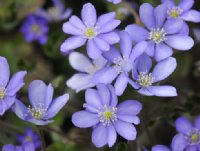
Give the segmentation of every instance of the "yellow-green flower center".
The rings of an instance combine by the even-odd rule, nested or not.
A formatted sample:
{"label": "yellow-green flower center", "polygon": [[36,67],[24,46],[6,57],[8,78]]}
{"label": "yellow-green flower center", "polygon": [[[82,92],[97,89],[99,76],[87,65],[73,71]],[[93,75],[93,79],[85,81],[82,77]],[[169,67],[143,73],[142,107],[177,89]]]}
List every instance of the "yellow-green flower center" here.
{"label": "yellow-green flower center", "polygon": [[164,29],[162,28],[154,28],[150,31],[149,36],[149,40],[153,40],[156,44],[160,44],[158,43],[162,42],[166,40],[166,33]]}
{"label": "yellow-green flower center", "polygon": [[136,81],[140,86],[145,87],[151,86],[154,80],[154,76],[153,78],[151,73],[148,74],[147,72],[140,72]]}
{"label": "yellow-green flower center", "polygon": [[195,133],[195,135],[194,133],[191,137],[191,140],[194,142],[198,142],[199,140],[199,135]]}
{"label": "yellow-green flower center", "polygon": [[105,119],[110,120],[112,118],[113,114],[111,111],[108,111],[104,112],[104,115]]}
{"label": "yellow-green flower center", "polygon": [[89,39],[91,39],[97,36],[98,32],[97,34],[97,30],[96,27],[89,27],[85,30],[84,35],[85,37]]}
{"label": "yellow-green flower center", "polygon": [[31,29],[34,33],[38,33],[38,35],[41,31],[41,29],[39,25],[35,24],[36,25],[33,25]]}
{"label": "yellow-green flower center", "polygon": [[182,9],[178,7],[173,7],[170,9],[168,9],[167,13],[170,17],[174,18],[178,18],[181,14],[182,13]]}
{"label": "yellow-green flower center", "polygon": [[6,89],[4,88],[0,88],[0,100],[2,100],[5,96]]}
{"label": "yellow-green flower center", "polygon": [[32,108],[30,106],[28,107],[28,111],[33,118],[38,119],[42,119],[43,117],[46,113],[47,109],[43,107],[45,106],[43,105],[39,105],[37,106],[36,106]]}

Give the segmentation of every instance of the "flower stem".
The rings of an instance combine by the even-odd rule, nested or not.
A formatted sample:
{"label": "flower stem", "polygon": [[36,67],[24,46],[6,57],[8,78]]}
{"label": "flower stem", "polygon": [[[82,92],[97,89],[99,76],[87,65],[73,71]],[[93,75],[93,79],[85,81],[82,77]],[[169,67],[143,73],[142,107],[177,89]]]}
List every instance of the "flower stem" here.
{"label": "flower stem", "polygon": [[46,145],[44,135],[43,128],[39,126],[37,126],[39,133],[42,144],[42,146],[41,151],[46,151]]}

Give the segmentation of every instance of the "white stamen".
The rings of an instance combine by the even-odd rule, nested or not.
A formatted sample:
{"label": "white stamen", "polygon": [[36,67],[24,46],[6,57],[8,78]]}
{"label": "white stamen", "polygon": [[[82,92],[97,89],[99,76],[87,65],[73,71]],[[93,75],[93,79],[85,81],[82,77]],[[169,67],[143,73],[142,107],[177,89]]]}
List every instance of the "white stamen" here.
{"label": "white stamen", "polygon": [[163,28],[155,28],[151,29],[151,30],[149,34],[149,38],[147,39],[152,40],[157,44],[160,44],[158,43],[162,42],[166,40],[166,34],[167,34]]}
{"label": "white stamen", "polygon": [[6,89],[4,87],[0,87],[0,100],[1,100],[5,97]]}
{"label": "white stamen", "polygon": [[118,74],[119,74],[123,72],[129,72],[132,68],[132,63],[130,59],[126,57],[123,57],[123,59],[119,57],[118,58],[114,58],[114,61],[113,61],[115,65],[116,70],[117,68]]}
{"label": "white stamen", "polygon": [[170,17],[174,18],[178,18],[181,14],[183,11],[180,7],[174,6],[176,7],[169,8],[167,11],[167,13]]}
{"label": "white stamen", "polygon": [[148,74],[147,72],[140,72],[136,81],[139,85],[143,87],[147,87],[152,85],[154,80],[154,76],[153,78],[151,73]]}
{"label": "white stamen", "polygon": [[37,106],[33,107],[30,106],[26,109],[28,109],[28,111],[33,118],[38,119],[42,119],[44,116],[45,114],[46,116],[47,108],[44,107],[44,104],[37,104]]}

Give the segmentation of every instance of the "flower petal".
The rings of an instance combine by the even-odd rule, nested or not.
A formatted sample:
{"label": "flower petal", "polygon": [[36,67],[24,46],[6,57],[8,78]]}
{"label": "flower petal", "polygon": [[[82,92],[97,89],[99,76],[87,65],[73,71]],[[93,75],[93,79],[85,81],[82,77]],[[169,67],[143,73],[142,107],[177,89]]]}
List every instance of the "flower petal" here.
{"label": "flower petal", "polygon": [[3,146],[2,151],[16,151],[16,147],[15,146],[11,144],[8,144]]}
{"label": "flower petal", "polygon": [[178,19],[174,19],[170,18],[172,19],[168,19],[165,23],[163,27],[164,31],[168,34],[173,34],[177,33],[182,29],[184,22],[182,20]]}
{"label": "flower petal", "polygon": [[200,12],[195,10],[192,10],[188,11],[182,14],[181,17],[183,20],[192,22],[199,23],[200,21]]}
{"label": "flower petal", "polygon": [[94,6],[90,3],[86,3],[85,5],[84,3],[81,13],[81,17],[86,26],[91,27],[89,26],[94,26],[96,23],[96,18],[97,20],[96,10]]}
{"label": "flower petal", "polygon": [[63,42],[60,48],[61,52],[65,54],[67,54],[74,49],[78,48],[84,45],[87,39],[82,37],[83,36],[74,36],[70,38],[69,38]]}
{"label": "flower petal", "polygon": [[155,54],[155,48],[156,44],[152,41],[149,41],[147,47],[145,51],[147,55],[152,56],[156,55]]}
{"label": "flower petal", "polygon": [[120,47],[122,52],[122,56],[128,58],[129,58],[132,48],[132,41],[130,35],[125,31],[121,31],[120,34]]}
{"label": "flower petal", "polygon": [[133,61],[139,57],[144,53],[146,49],[148,49],[147,45],[148,47],[148,43],[146,41],[142,41],[138,43],[134,46],[134,47],[131,54],[131,58]]}
{"label": "flower petal", "polygon": [[7,110],[7,106],[4,100],[0,100],[0,116],[2,116],[5,112]]}
{"label": "flower petal", "polygon": [[73,68],[79,71],[83,72],[87,72],[87,73],[94,68],[92,62],[88,59],[90,58],[87,58],[84,54],[77,52],[72,52],[71,54],[70,52],[69,58],[69,62],[72,67]]}
{"label": "flower petal", "polygon": [[86,128],[91,127],[99,123],[99,118],[97,114],[93,114],[89,112],[85,111],[81,111],[74,113],[72,116],[72,121],[74,125],[80,128]]}
{"label": "flower petal", "polygon": [[137,66],[139,74],[141,72],[147,72],[147,74],[150,70],[152,66],[152,61],[150,57],[148,55],[144,54],[140,56],[137,61]]}
{"label": "flower petal", "polygon": [[188,24],[185,22],[183,22],[183,25],[180,31],[179,30],[179,34],[182,34],[189,35],[189,29],[190,31]]}
{"label": "flower petal", "polygon": [[110,91],[111,96],[110,105],[111,106],[115,107],[118,103],[118,98],[115,93],[115,91],[112,85],[108,85],[108,87]]}
{"label": "flower petal", "polygon": [[122,59],[121,55],[118,50],[115,46],[112,46],[108,52],[104,52],[103,55],[104,58],[113,63],[115,63],[116,59]]}
{"label": "flower petal", "polygon": [[102,26],[106,24],[115,18],[116,13],[114,12],[111,12],[104,14],[98,17],[97,24],[97,26]]}
{"label": "flower petal", "polygon": [[161,28],[163,25],[166,19],[167,13],[167,6],[164,4],[160,4],[162,5],[158,5],[154,10],[155,19],[156,23],[156,28]]}
{"label": "flower petal", "polygon": [[147,89],[153,94],[156,96],[165,97],[173,97],[177,96],[176,88],[172,86],[149,86]]}
{"label": "flower petal", "polygon": [[[16,100],[16,96],[12,96],[12,97],[7,96],[4,98],[4,101],[1,100],[3,104],[4,102],[4,107],[5,111],[11,108],[13,104],[14,104]],[[2,106],[2,105],[1,104],[1,106]],[[1,110],[1,109],[0,108],[0,110]]]}
{"label": "flower petal", "polygon": [[114,129],[113,125],[111,125],[106,128],[108,128],[107,132],[108,130],[108,137],[107,135],[108,139],[107,137],[108,141],[108,146],[111,147],[115,144],[117,138],[117,134],[115,129]]}
{"label": "flower petal", "polygon": [[115,32],[108,32],[110,33],[100,34],[99,37],[100,38],[104,40],[110,45],[112,45],[119,42],[120,38],[118,34]]}
{"label": "flower petal", "polygon": [[193,127],[190,121],[187,119],[183,117],[178,118],[175,122],[176,130],[180,133],[186,134],[187,135],[193,128]]}
{"label": "flower petal", "polygon": [[141,5],[139,10],[139,14],[142,21],[146,27],[150,30],[153,28],[155,28],[155,22],[154,13],[154,9],[151,4],[147,3],[145,3]]}
{"label": "flower petal", "polygon": [[86,28],[82,21],[81,22],[80,18],[74,15],[70,17],[69,22],[75,27],[79,29],[84,30]]}
{"label": "flower petal", "polygon": [[134,116],[138,114],[141,110],[142,108],[142,104],[139,102],[135,100],[127,100],[121,103],[117,106],[118,110],[117,109],[117,114],[122,115],[130,115]]}
{"label": "flower petal", "polygon": [[127,86],[128,82],[127,78],[128,78],[126,74],[125,73],[121,73],[118,78],[117,78],[115,83],[114,86],[116,95],[121,96],[125,90]]}
{"label": "flower petal", "polygon": [[132,124],[118,120],[114,123],[114,126],[118,134],[124,138],[128,140],[135,140],[136,138],[137,132],[135,126],[132,125]]}
{"label": "flower petal", "polygon": [[92,140],[93,144],[97,147],[102,147],[108,143],[108,131],[107,127],[103,125],[101,123],[99,124],[95,127],[94,128],[92,134]]}
{"label": "flower petal", "polygon": [[33,143],[34,142],[28,142],[30,141],[23,143],[22,147],[24,151],[35,151],[35,147]]}
{"label": "flower petal", "polygon": [[24,83],[24,76],[28,73],[25,71],[22,71],[15,73],[12,77],[9,83],[8,83],[6,94],[8,96],[12,96],[16,94],[19,89],[21,89],[23,87]]}
{"label": "flower petal", "polygon": [[87,89],[85,93],[85,100],[87,104],[89,104],[94,107],[98,109],[104,105],[105,104],[102,104],[100,95],[99,94],[97,91],[98,90],[92,89]]}
{"label": "flower petal", "polygon": [[125,29],[126,32],[128,32],[131,38],[134,42],[138,42],[143,41],[147,39],[148,39],[149,35],[149,33],[144,27],[134,24],[132,25],[128,25]]}
{"label": "flower petal", "polygon": [[175,49],[180,50],[184,50],[182,51],[187,50],[188,50],[192,48],[194,44],[194,42],[192,38],[186,35],[182,34],[178,34],[178,35],[167,36],[167,40],[164,41],[167,43],[167,44]]}
{"label": "flower petal", "polygon": [[97,59],[101,56],[102,52],[96,45],[94,41],[95,40],[90,40],[89,42],[88,40],[87,47],[87,53],[89,57],[93,59]]}
{"label": "flower petal", "polygon": [[138,116],[128,115],[117,115],[117,118],[122,121],[130,123],[134,123],[136,125],[140,124],[140,120]]}
{"label": "flower petal", "polygon": [[152,151],[169,151],[171,150],[167,147],[163,145],[157,145],[152,147]]}
{"label": "flower petal", "polygon": [[[111,96],[110,92],[108,88],[105,84],[99,84],[96,86],[100,97],[101,98],[102,106],[107,105],[109,105],[110,104]],[[99,106],[98,107],[99,109]]]}
{"label": "flower petal", "polygon": [[96,45],[100,50],[107,51],[110,49],[110,45],[104,40],[100,38],[96,37],[95,36],[94,41]]}
{"label": "flower petal", "polygon": [[183,151],[185,149],[187,142],[186,144],[185,138],[183,134],[178,134],[176,135],[175,135],[172,141],[171,146],[172,151]]}
{"label": "flower petal", "polygon": [[172,56],[173,52],[172,48],[163,43],[158,44],[156,45],[155,56],[156,61],[158,61],[158,62],[171,56]]}
{"label": "flower petal", "polygon": [[175,4],[174,0],[162,0],[160,1],[168,6],[166,7],[171,7],[175,6]]}
{"label": "flower petal", "polygon": [[120,26],[118,25],[122,22],[120,20],[112,19],[112,20],[108,22],[108,23],[103,25],[99,27],[100,29],[99,28],[100,33],[105,33],[113,31],[117,26]]}
{"label": "flower petal", "polygon": [[26,121],[30,122],[36,125],[40,126],[49,125],[47,124],[52,123],[55,121],[51,120],[44,120],[46,121],[42,120],[35,119],[31,118],[33,119],[27,119]]}
{"label": "flower petal", "polygon": [[138,94],[139,93],[143,95],[149,96],[153,96],[154,94],[150,92],[147,88],[143,87],[145,88],[140,88],[142,89],[138,90]]}
{"label": "flower petal", "polygon": [[194,123],[194,127],[200,130],[200,116],[198,116],[195,121]]}
{"label": "flower petal", "polygon": [[71,22],[67,22],[63,24],[62,28],[63,32],[67,34],[74,35],[79,36],[77,35],[82,35],[82,30],[78,28],[77,28],[70,23]]}
{"label": "flower petal", "polygon": [[15,113],[20,119],[25,120],[26,116],[27,114],[28,116],[28,111],[26,107],[21,101],[17,100],[16,100],[14,105],[13,108],[12,108]]}
{"label": "flower petal", "polygon": [[10,70],[9,65],[6,59],[6,58],[0,56],[0,87],[6,87],[7,84],[9,80],[10,74]]}
{"label": "flower petal", "polygon": [[53,101],[52,102],[52,103],[49,108],[44,118],[45,119],[49,119],[54,117],[61,109],[62,108],[63,108],[68,101],[69,100],[69,96],[68,94],[64,94],[64,95],[58,97]]}
{"label": "flower petal", "polygon": [[[176,60],[175,58],[170,57],[158,63],[157,64],[154,68],[152,73],[152,77],[154,77],[154,82],[157,82],[163,80],[173,73],[176,68],[177,65]],[[167,69],[168,70],[163,70],[163,69]]]}
{"label": "flower petal", "polygon": [[184,11],[191,9],[194,3],[194,0],[180,0],[179,5],[178,6]]}

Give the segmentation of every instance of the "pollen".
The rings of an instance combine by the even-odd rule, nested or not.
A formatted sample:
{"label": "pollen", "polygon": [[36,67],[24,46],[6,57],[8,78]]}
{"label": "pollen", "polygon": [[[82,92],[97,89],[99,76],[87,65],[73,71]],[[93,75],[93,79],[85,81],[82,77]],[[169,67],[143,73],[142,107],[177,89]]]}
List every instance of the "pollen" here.
{"label": "pollen", "polygon": [[192,141],[195,142],[199,141],[199,135],[195,133],[195,134],[192,135],[191,138]]}
{"label": "pollen", "polygon": [[88,27],[85,31],[84,36],[89,39],[92,39],[97,36],[98,33],[96,27]]}
{"label": "pollen", "polygon": [[117,113],[117,108],[115,107],[110,107],[106,105],[104,105],[104,107],[100,110],[98,114],[99,116],[99,120],[102,124],[103,123],[104,126],[108,126],[113,122],[117,120],[116,111]]}
{"label": "pollen", "polygon": [[170,9],[168,9],[167,13],[170,17],[174,18],[178,18],[181,14],[182,13],[182,9],[179,7],[173,7]]}
{"label": "pollen", "polygon": [[154,80],[154,76],[153,78],[151,73],[148,74],[147,72],[140,72],[140,75],[139,73],[138,77],[136,81],[140,86],[145,87],[151,86]]}
{"label": "pollen", "polygon": [[41,104],[37,106],[31,108],[31,106],[28,107],[28,111],[33,118],[38,119],[42,119],[46,113],[47,109],[43,107],[45,106]]}
{"label": "pollen", "polygon": [[189,135],[185,135],[185,139],[186,139],[189,145],[195,145],[200,144],[200,131],[198,129],[194,129],[189,133],[187,134]]}
{"label": "pollen", "polygon": [[5,96],[6,90],[3,86],[3,88],[0,88],[0,100],[2,100]]}
{"label": "pollen", "polygon": [[152,40],[157,44],[158,44],[166,40],[166,33],[164,29],[162,28],[154,28],[150,31],[149,38],[147,39]]}

